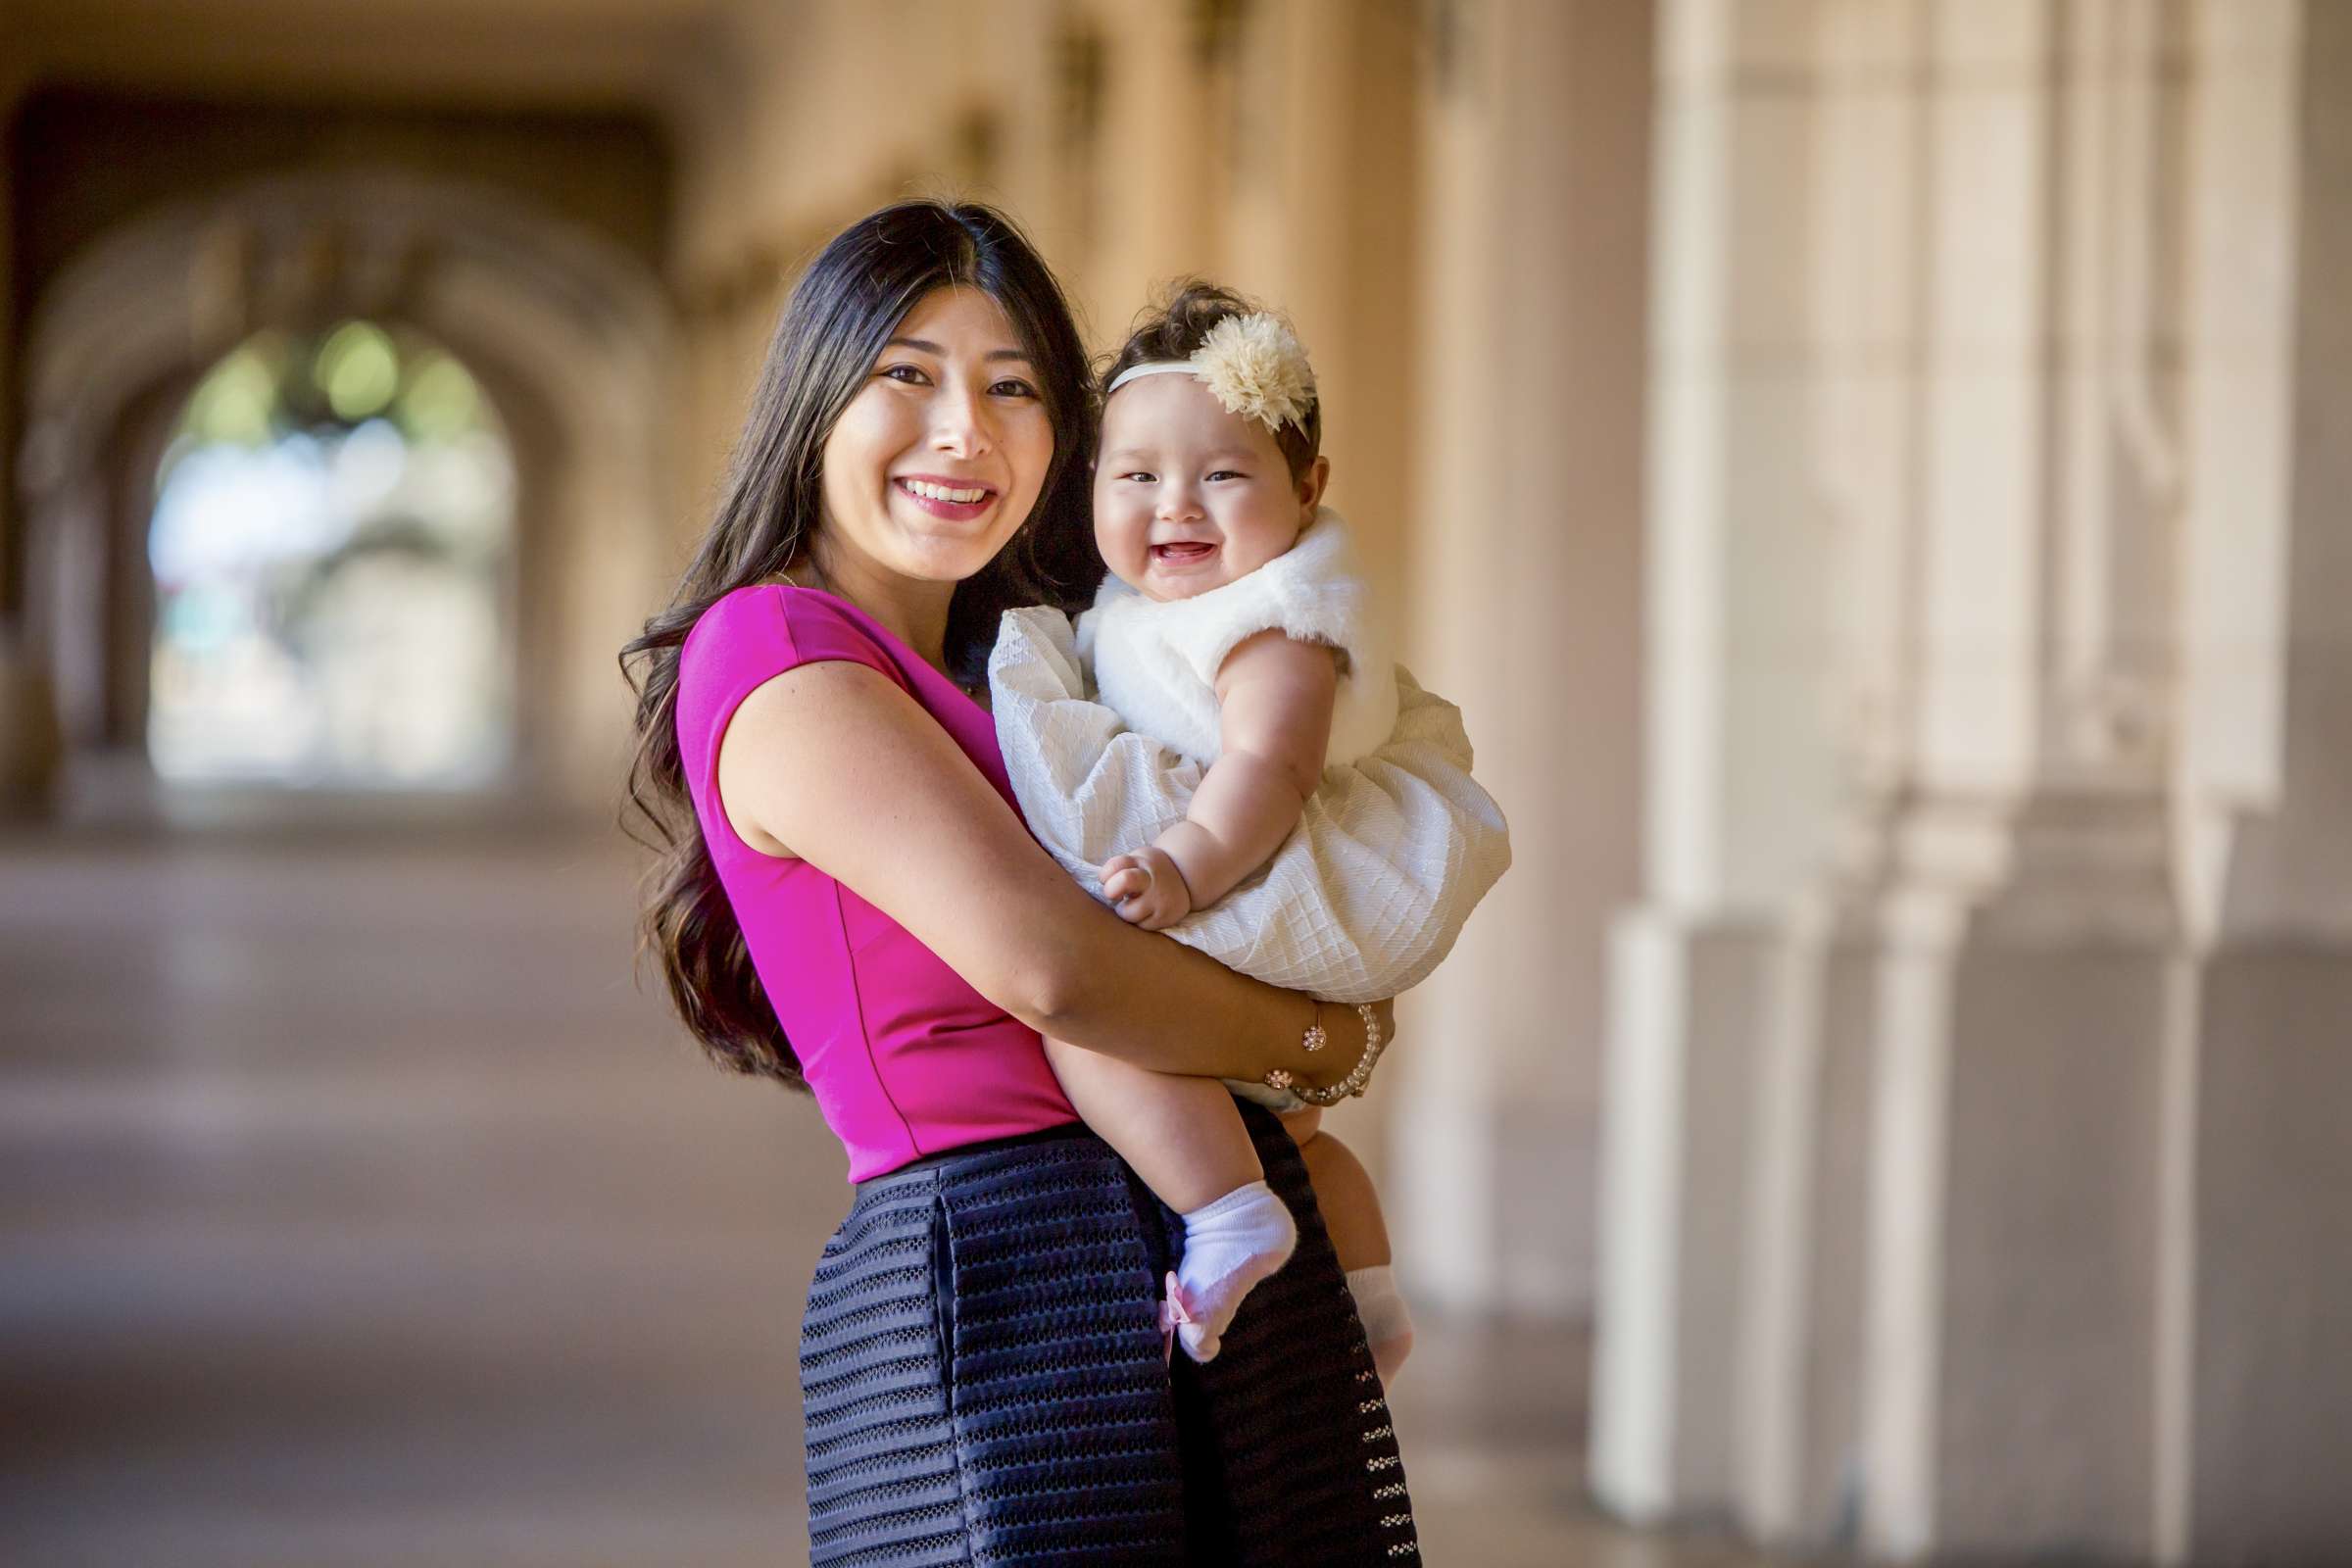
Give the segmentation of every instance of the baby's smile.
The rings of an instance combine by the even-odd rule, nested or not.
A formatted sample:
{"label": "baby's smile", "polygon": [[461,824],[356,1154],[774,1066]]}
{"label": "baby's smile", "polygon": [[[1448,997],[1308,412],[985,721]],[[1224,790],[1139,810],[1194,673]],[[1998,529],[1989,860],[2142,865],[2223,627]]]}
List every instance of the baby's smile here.
{"label": "baby's smile", "polygon": [[1219,546],[1213,541],[1193,540],[1158,543],[1150,546],[1150,556],[1154,564],[1164,567],[1180,567],[1205,564],[1218,553]]}

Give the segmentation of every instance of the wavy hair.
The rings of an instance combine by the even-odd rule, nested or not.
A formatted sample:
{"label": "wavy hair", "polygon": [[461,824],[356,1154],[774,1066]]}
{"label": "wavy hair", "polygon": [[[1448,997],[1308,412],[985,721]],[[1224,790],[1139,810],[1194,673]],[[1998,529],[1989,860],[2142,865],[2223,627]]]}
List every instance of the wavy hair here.
{"label": "wavy hair", "polygon": [[1033,513],[1002,552],[953,593],[946,656],[966,681],[981,674],[1003,610],[1037,603],[1076,609],[1102,578],[1088,514],[1094,405],[1085,353],[1060,285],[1009,219],[983,205],[922,200],[889,205],[849,227],[825,246],[800,278],[781,314],[712,519],[671,601],[620,653],[621,667],[635,694],[634,749],[623,819],[657,858],[646,875],[638,924],[638,952],[660,961],[676,1012],[711,1057],[729,1069],[806,1089],[799,1061],[762,987],[690,802],[674,722],[680,651],[702,612],[737,588],[774,579],[801,561],[819,517],[822,455],[828,437],[903,318],[933,289],[959,285],[983,290],[1003,309],[1030,355],[1055,439],[1054,456]]}

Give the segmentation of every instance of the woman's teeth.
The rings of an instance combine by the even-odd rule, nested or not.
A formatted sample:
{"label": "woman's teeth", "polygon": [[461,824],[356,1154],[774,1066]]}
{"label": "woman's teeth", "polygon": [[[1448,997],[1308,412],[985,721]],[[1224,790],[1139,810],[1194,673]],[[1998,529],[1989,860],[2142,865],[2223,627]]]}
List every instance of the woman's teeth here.
{"label": "woman's teeth", "polygon": [[953,488],[918,480],[906,479],[900,482],[913,494],[926,499],[956,504],[976,504],[991,493],[985,488]]}

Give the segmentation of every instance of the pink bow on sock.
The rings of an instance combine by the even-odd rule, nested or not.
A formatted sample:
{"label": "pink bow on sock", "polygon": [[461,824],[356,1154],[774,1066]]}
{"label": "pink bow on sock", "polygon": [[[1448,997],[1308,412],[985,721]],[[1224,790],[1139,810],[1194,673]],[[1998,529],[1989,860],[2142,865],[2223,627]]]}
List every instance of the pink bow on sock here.
{"label": "pink bow on sock", "polygon": [[[1163,1355],[1172,1357],[1172,1348],[1181,1328],[1205,1329],[1207,1321],[1198,1315],[1199,1307],[1187,1298],[1178,1275],[1172,1271],[1165,1275],[1166,1295],[1160,1305],[1160,1321],[1163,1338]],[[1203,1361],[1213,1358],[1221,1345],[1221,1336],[1212,1339],[1203,1335],[1196,1341],[1188,1337],[1188,1352],[1197,1360]]]}

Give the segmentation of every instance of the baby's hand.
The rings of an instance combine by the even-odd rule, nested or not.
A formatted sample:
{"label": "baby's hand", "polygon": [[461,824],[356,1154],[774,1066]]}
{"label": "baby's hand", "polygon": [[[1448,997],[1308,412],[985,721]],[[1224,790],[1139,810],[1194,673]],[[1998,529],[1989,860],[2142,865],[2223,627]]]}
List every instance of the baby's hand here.
{"label": "baby's hand", "polygon": [[1123,919],[1152,931],[1159,931],[1183,919],[1192,909],[1190,892],[1173,858],[1152,845],[1136,852],[1115,857],[1103,863],[1100,873],[1103,893]]}

